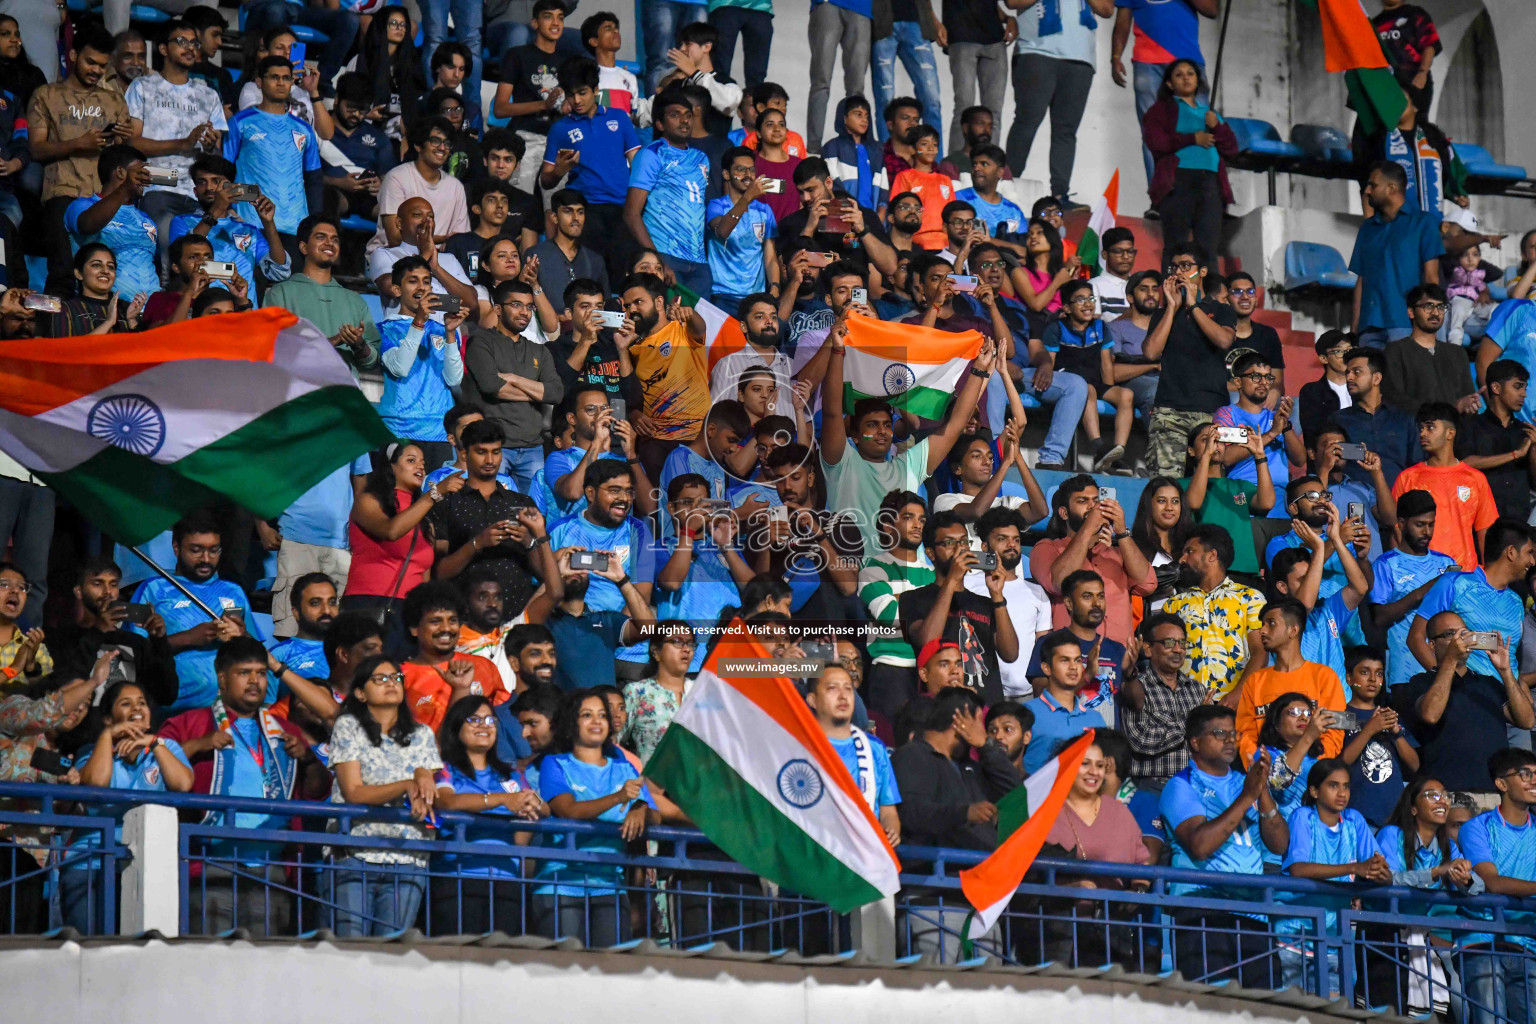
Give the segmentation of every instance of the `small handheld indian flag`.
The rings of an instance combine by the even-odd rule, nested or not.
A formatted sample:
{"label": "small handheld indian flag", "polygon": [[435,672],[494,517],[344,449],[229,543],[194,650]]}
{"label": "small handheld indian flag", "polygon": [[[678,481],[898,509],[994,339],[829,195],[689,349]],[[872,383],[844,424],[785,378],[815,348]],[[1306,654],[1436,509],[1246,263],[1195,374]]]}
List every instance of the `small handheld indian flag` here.
{"label": "small handheld indian flag", "polygon": [[329,340],[314,325],[273,306],[243,313],[195,319],[140,333],[7,342],[0,350],[0,448],[75,505],[89,520],[122,543],[137,544],[156,536],[186,513],[224,495],[263,518],[276,516],[331,472],[366,451],[393,439]]}
{"label": "small handheld indian flag", "polygon": [[964,926],[964,939],[968,945],[971,935],[979,935],[990,929],[1007,906],[1055,823],[1087,750],[1093,743],[1094,733],[1090,729],[997,803],[999,834],[1006,834],[1010,823],[1017,823],[996,850],[982,862],[959,873],[962,891],[975,910]]}
{"label": "small handheld indian flag", "polygon": [[743,349],[747,343],[735,310],[726,310],[681,285],[674,285],[673,290],[684,305],[692,308],[700,315],[705,325],[706,368],[711,375],[717,363],[726,356]]}
{"label": "small handheld indian flag", "polygon": [[1083,266],[1101,270],[1101,258],[1102,238],[1107,231],[1115,226],[1118,206],[1119,174],[1118,168],[1114,173],[1104,193],[1094,204],[1087,227],[1079,243],[1078,254]]}
{"label": "small handheld indian flag", "polygon": [[980,352],[984,339],[976,330],[952,333],[913,324],[886,322],[863,316],[848,316],[844,359],[845,409],[861,398],[876,397],[925,419],[942,420],[951,401],[961,389],[966,369]]}
{"label": "small handheld indian flag", "polygon": [[817,900],[844,914],[897,891],[899,863],[871,809],[797,690],[788,679],[721,677],[731,660],[767,658],[767,653],[738,621],[719,642],[644,769],[646,775],[680,806],[713,843],[738,863],[790,892]]}

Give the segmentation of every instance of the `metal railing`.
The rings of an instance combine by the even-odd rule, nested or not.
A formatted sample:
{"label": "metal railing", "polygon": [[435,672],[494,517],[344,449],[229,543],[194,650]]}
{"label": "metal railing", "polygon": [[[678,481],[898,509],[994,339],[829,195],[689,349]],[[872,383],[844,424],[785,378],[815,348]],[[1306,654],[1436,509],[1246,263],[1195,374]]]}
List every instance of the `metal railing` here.
{"label": "metal railing", "polygon": [[[389,935],[417,926],[430,936],[499,932],[571,938],[602,948],[645,937],[683,949],[720,941],[740,950],[844,954],[881,943],[823,904],[769,887],[690,828],[653,827],[637,843],[623,843],[613,823],[551,819],[527,823],[502,816],[439,812],[435,840],[348,834],[357,826],[408,824],[404,809],[167,793],[153,795],[153,803],[176,808],[180,934],[307,935],[326,928],[340,936]],[[1430,1013],[1438,1006],[1473,1024],[1530,1024],[1521,984],[1536,994],[1536,900],[1312,881],[1281,875],[1234,875],[1163,867],[1039,859],[991,932],[967,936],[968,909],[957,873],[985,856],[979,852],[903,845],[903,888],[894,901],[894,934],[886,944],[899,957],[930,956],[942,963],[985,956],[1013,965],[1110,966],[1153,976],[1175,970],[1194,982],[1274,989],[1294,986],[1308,993],[1406,1013]],[[130,853],[113,841],[114,818],[59,813],[59,804],[118,804],[147,795],[91,788],[0,784],[1,820],[48,831],[55,874],[69,862],[108,904],[89,930],[112,931],[115,876]],[[69,845],[78,829],[94,833],[102,845],[85,855]],[[236,814],[264,816],[262,828],[230,825]]]}
{"label": "metal railing", "polygon": [[[118,880],[128,861],[128,850],[117,843],[115,818],[60,810],[58,803],[76,804],[73,792],[57,786],[6,787],[0,794],[0,934],[42,933],[67,925],[86,933],[115,933],[118,926]],[[119,790],[113,799],[92,802],[121,804],[124,794]]]}

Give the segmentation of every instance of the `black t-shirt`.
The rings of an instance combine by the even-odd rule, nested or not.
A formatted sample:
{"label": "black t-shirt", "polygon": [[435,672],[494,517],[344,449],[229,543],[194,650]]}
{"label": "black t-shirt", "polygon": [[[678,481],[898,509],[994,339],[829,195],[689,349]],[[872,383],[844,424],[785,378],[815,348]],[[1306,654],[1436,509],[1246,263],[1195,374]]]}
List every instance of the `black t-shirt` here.
{"label": "black t-shirt", "polygon": [[522,229],[526,228],[539,236],[543,236],[545,229],[544,208],[539,198],[522,189],[513,187],[507,218],[503,225],[503,233],[517,239]]}
{"label": "black t-shirt", "polygon": [[[977,690],[986,704],[991,705],[1003,699],[995,640],[995,610],[990,599],[962,590],[953,595],[941,639],[959,644],[964,659],[966,684]],[[925,617],[939,597],[940,585],[935,583],[901,594],[898,598],[898,615],[904,640],[919,653],[922,646],[916,639],[913,630]]]}
{"label": "black t-shirt", "polygon": [[[1501,425],[1491,411],[1485,410],[1479,414],[1463,416],[1455,441],[1456,457],[1502,455],[1519,448],[1526,438],[1521,423],[1513,418],[1507,426]],[[1501,516],[1514,516],[1525,522],[1531,511],[1530,486],[1527,459],[1521,458],[1497,467],[1483,470]]]}
{"label": "black t-shirt", "polygon": [[956,43],[993,44],[1004,42],[1004,27],[998,13],[996,3],[991,0],[943,0],[941,11],[942,20],[947,32],[948,42],[952,45]]}
{"label": "black t-shirt", "polygon": [[[1224,352],[1209,341],[1194,320],[1191,309],[1179,309],[1161,359],[1163,367],[1177,367],[1180,372],[1160,374],[1154,405],[1184,411],[1213,413],[1229,403],[1228,376]],[[1237,317],[1230,307],[1206,298],[1198,306],[1221,327],[1234,328]]]}
{"label": "black t-shirt", "polygon": [[1506,696],[1504,684],[1491,677],[1471,673],[1452,679],[1448,701],[1438,723],[1430,725],[1419,718],[1414,705],[1431,689],[1435,672],[1423,672],[1411,678],[1394,704],[1421,744],[1419,776],[1439,779],[1448,791],[1493,792],[1494,786],[1487,768],[1487,759],[1495,752],[1506,748],[1506,723],[1503,712]]}
{"label": "black t-shirt", "polygon": [[581,369],[573,369],[568,360],[577,347],[573,334],[567,330],[553,344],[557,371],[560,376],[567,395],[573,395],[578,386],[598,386],[604,389],[611,400],[616,398],[628,400],[629,382],[620,372],[619,354],[610,329],[600,329],[596,341],[588,350]]}
{"label": "black t-shirt", "polygon": [[[851,231],[839,232],[824,230],[825,217],[815,234],[818,251],[835,252],[841,258],[861,266],[867,277],[869,260],[861,239]],[[803,208],[778,221],[778,234],[780,239],[799,235],[803,232],[808,220],[808,212]],[[873,210],[861,206],[865,226],[868,232],[865,237],[871,236],[889,245],[889,239]],[[835,200],[852,199],[844,192],[838,189],[834,194]]]}
{"label": "black t-shirt", "polygon": [[919,15],[917,11],[915,0],[893,0],[892,8],[893,22],[919,22]]}
{"label": "black t-shirt", "polygon": [[[532,42],[507,50],[502,60],[501,69],[501,82],[512,86],[512,103],[525,103],[545,100],[551,91],[558,88],[557,71],[569,56],[560,52],[546,53]],[[509,129],[547,135],[549,128],[561,114],[557,108],[511,118],[508,123]]]}
{"label": "black t-shirt", "polygon": [[502,238],[517,242],[516,235],[505,230],[493,239],[485,239],[472,231],[460,233],[452,236],[442,245],[443,249],[455,257],[470,276],[472,282],[477,280],[480,252],[484,246]]}
{"label": "black t-shirt", "polygon": [[[450,553],[469,543],[473,537],[486,527],[502,520],[516,521],[519,507],[535,507],[533,499],[527,495],[498,486],[488,500],[468,485],[446,497],[429,512],[436,542],[446,541]],[[502,584],[506,609],[509,618],[524,609],[537,587],[527,548],[509,539],[497,545],[479,548],[467,568],[483,566]]]}
{"label": "black t-shirt", "polygon": [[1282,345],[1278,332],[1274,328],[1254,321],[1251,325],[1252,332],[1248,338],[1237,337],[1233,344],[1233,350],[1245,348],[1251,349],[1266,359],[1273,370],[1278,372],[1284,368]]}

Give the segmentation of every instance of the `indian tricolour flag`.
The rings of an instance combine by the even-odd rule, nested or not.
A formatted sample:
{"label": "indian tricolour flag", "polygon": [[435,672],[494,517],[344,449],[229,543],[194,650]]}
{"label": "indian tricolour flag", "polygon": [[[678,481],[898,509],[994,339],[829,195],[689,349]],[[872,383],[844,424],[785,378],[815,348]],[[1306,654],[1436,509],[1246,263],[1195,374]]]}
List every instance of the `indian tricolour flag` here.
{"label": "indian tricolour flag", "polygon": [[822,902],[843,914],[896,892],[900,865],[869,805],[793,684],[786,678],[740,678],[733,670],[733,660],[767,658],[766,652],[738,623],[720,640],[644,769],[646,775],[680,806],[713,843],[742,866],[795,894]]}
{"label": "indian tricolour flag", "polygon": [[187,512],[226,496],[263,518],[275,517],[320,480],[364,451],[387,443],[392,437],[323,332],[284,309],[266,308],[243,313],[201,318],[139,333],[6,342],[0,349],[0,448],[75,505],[92,522],[122,543],[137,544],[156,536]]}
{"label": "indian tricolour flag", "polygon": [[1090,730],[1027,778],[1024,783],[999,801],[997,806],[1000,835],[1007,832],[1012,822],[1019,822],[998,848],[982,862],[960,873],[961,889],[976,912],[966,923],[965,935],[980,935],[992,927],[1008,904],[1045,841],[1059,814],[1087,749],[1092,745],[1094,733]]}
{"label": "indian tricolour flag", "polygon": [[717,363],[725,356],[744,348],[747,343],[735,310],[726,310],[681,285],[674,285],[673,289],[684,304],[698,312],[705,325],[705,339],[707,371],[712,374]]}
{"label": "indian tricolour flag", "polygon": [[1115,226],[1118,206],[1119,173],[1117,168],[1104,192],[1095,203],[1091,211],[1088,225],[1079,243],[1078,254],[1083,266],[1097,268],[1101,266],[1102,238],[1107,231]]}
{"label": "indian tricolour flag", "polygon": [[952,333],[913,324],[885,322],[870,317],[848,316],[844,359],[845,407],[850,409],[859,398],[876,397],[925,419],[942,420],[950,402],[962,388],[968,367],[980,352],[984,339],[978,331]]}
{"label": "indian tricolour flag", "polygon": [[1364,133],[1370,134],[1396,125],[1406,107],[1406,97],[1386,57],[1374,28],[1359,0],[1302,0],[1306,5],[1316,8],[1320,16],[1326,69],[1330,72],[1343,72],[1350,105],[1357,113]]}

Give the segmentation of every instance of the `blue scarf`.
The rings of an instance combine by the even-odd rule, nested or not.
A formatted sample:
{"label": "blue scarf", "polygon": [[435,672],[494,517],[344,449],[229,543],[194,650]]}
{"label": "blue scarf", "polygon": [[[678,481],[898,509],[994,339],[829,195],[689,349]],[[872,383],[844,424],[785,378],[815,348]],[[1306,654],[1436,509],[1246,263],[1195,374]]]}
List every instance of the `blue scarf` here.
{"label": "blue scarf", "polygon": [[[1061,0],[1040,0],[1040,17],[1038,33],[1041,37],[1059,34],[1064,30],[1061,12]],[[1090,31],[1096,29],[1096,19],[1088,5],[1087,0],[1079,0],[1079,22]]]}

